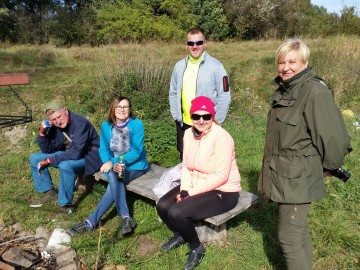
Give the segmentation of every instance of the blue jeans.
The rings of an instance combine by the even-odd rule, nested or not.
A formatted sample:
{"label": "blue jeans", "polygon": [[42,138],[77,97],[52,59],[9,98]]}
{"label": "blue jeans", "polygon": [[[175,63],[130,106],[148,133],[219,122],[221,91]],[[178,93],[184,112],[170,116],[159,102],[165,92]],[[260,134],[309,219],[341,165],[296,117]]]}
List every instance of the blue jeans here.
{"label": "blue jeans", "polygon": [[[73,194],[75,185],[75,181],[77,174],[83,174],[85,170],[85,159],[81,159],[77,160],[67,160],[60,163],[56,165],[50,165],[50,167],[59,168],[60,178],[58,189],[58,205],[61,206],[72,205],[73,201]],[[29,157],[32,176],[33,181],[37,192],[45,192],[49,190],[54,188],[51,176],[48,168],[41,171],[41,175],[38,175],[37,165],[39,162],[57,154],[63,153],[63,151],[59,151],[54,153],[48,154],[42,152],[38,152],[33,154]]]}
{"label": "blue jeans", "polygon": [[126,169],[125,174],[123,181],[120,181],[118,178],[117,173],[111,170],[107,173],[108,185],[106,190],[100,202],[95,210],[88,218],[91,223],[92,227],[96,227],[98,224],[101,218],[105,213],[112,205],[115,201],[118,216],[122,216],[129,213],[129,211],[126,200],[126,191],[125,187],[133,180],[139,177],[148,171],[146,170],[141,171],[129,170]]}

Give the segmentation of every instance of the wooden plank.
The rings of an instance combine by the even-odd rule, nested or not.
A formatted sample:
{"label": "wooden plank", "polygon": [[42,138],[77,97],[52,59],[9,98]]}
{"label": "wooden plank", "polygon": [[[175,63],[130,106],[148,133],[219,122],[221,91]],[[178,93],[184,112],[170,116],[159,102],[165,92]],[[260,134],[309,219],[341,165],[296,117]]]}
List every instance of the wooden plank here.
{"label": "wooden plank", "polygon": [[145,174],[148,174],[156,178],[158,178],[164,173],[167,168],[154,164],[150,164],[150,171],[149,171]]}
{"label": "wooden plank", "polygon": [[247,209],[258,200],[258,198],[255,194],[245,191],[240,191],[240,195],[238,203],[236,207],[229,211],[220,215],[205,219],[205,221],[215,225],[220,225],[224,223],[228,220],[239,214]]}
{"label": "wooden plank", "polygon": [[155,164],[150,164],[150,170],[145,174],[134,180],[129,183],[126,187],[128,190],[143,196],[152,200],[156,201],[159,199],[154,193],[151,189],[155,186],[156,182],[167,168],[165,168]]}
{"label": "wooden plank", "polygon": [[[127,186],[128,190],[152,200],[157,201],[158,197],[153,193],[152,189],[158,179],[167,168],[165,168],[155,164],[151,164],[151,168],[150,171],[138,178],[130,182]],[[245,191],[240,191],[239,194],[240,195],[238,203],[236,207],[229,211],[220,215],[205,219],[204,221],[214,225],[219,226],[235,216],[239,214],[247,209],[259,199],[255,194]],[[107,181],[105,177],[100,171],[94,174],[96,181],[100,179]]]}
{"label": "wooden plank", "polygon": [[[155,201],[159,200],[158,199],[158,198],[151,189],[155,186],[155,184],[158,179],[163,173],[167,168],[165,168],[155,164],[150,164],[150,170],[145,174],[137,178],[132,181],[126,186],[127,190],[128,190],[135,193]],[[102,180],[107,181],[107,180],[103,173],[99,172],[95,172],[94,176],[96,180]]]}
{"label": "wooden plank", "polygon": [[3,270],[15,270],[15,267],[12,266],[1,261],[0,262],[0,269]]}
{"label": "wooden plank", "polygon": [[157,179],[150,175],[146,174],[144,174],[144,175],[132,181],[126,186],[127,190],[128,190],[155,201],[158,201],[159,199],[154,193],[152,190],[157,180]]}
{"label": "wooden plank", "polygon": [[25,73],[15,73],[13,74],[0,74],[0,86],[22,85],[26,85],[31,83],[30,82],[29,74]]}
{"label": "wooden plank", "polygon": [[107,181],[107,179],[102,172],[99,171],[93,174],[93,175],[98,182],[100,180]]}

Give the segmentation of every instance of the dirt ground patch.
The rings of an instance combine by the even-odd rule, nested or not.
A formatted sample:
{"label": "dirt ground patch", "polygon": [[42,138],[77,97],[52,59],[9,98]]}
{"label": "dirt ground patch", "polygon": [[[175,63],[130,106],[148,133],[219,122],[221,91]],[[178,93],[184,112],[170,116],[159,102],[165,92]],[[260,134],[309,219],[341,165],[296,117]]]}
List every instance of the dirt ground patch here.
{"label": "dirt ground patch", "polygon": [[25,137],[27,132],[26,127],[27,126],[16,126],[12,129],[4,132],[4,136],[9,139],[10,143],[15,146],[18,146],[20,140]]}
{"label": "dirt ground patch", "polygon": [[137,247],[137,251],[136,253],[138,257],[142,257],[158,251],[159,247],[157,243],[149,236],[147,235],[140,235],[139,238],[139,242],[142,244]]}

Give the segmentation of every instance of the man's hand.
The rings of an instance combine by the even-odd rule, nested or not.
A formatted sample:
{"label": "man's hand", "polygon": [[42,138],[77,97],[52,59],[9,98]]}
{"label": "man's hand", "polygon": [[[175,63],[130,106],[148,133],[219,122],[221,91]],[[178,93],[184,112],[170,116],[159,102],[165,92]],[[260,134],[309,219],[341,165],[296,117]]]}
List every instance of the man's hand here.
{"label": "man's hand", "polygon": [[41,171],[45,169],[50,165],[50,160],[48,159],[46,159],[42,161],[37,164],[38,174],[41,175]]}
{"label": "man's hand", "polygon": [[40,136],[45,136],[49,130],[51,126],[51,124],[49,120],[43,120],[39,128],[39,132]]}
{"label": "man's hand", "polygon": [[324,168],[323,171],[325,177],[328,176],[333,176],[339,179],[345,183],[348,181],[351,176],[351,173],[340,167],[336,169],[330,170]]}

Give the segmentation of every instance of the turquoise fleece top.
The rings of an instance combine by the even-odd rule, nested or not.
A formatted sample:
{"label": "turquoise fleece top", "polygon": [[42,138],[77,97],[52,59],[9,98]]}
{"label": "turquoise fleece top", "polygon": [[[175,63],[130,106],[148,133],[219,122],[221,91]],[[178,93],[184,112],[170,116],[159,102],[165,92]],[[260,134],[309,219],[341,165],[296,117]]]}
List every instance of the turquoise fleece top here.
{"label": "turquoise fleece top", "polygon": [[[144,146],[144,126],[141,120],[135,118],[131,118],[127,126],[130,132],[130,151],[124,154],[124,161],[126,165],[128,170],[146,170],[149,166],[148,162],[146,158],[146,152]],[[110,149],[110,141],[114,124],[110,124],[108,121],[104,121],[101,125],[100,132],[100,146],[99,151],[100,157],[103,163],[104,163],[110,160],[114,164],[119,162],[119,157],[114,157],[113,153]]]}

